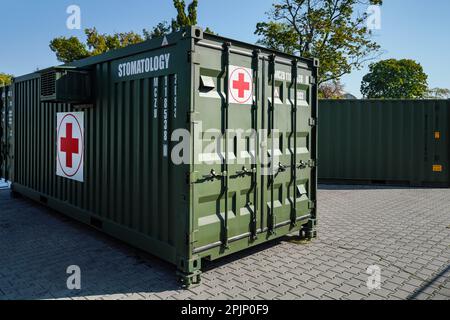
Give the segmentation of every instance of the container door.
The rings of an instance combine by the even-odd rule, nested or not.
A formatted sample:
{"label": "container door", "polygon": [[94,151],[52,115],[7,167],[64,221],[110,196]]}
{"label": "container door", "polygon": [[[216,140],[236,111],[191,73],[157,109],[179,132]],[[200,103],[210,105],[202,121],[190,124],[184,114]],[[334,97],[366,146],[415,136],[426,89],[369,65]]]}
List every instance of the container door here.
{"label": "container door", "polygon": [[[312,117],[313,107],[310,79],[312,75],[310,66],[283,59],[272,58],[257,51],[235,49],[227,46],[220,47],[206,44],[196,46],[194,58],[194,84],[198,89],[194,97],[191,121],[194,143],[193,170],[191,170],[193,227],[194,233],[191,239],[194,253],[201,253],[213,248],[220,248],[214,255],[231,252],[238,248],[231,245],[240,239],[248,239],[248,244],[269,239],[284,234],[309,221],[315,197],[315,182],[309,178],[315,165],[315,122]],[[312,176],[315,180],[315,170]]]}
{"label": "container door", "polygon": [[234,52],[226,48],[203,47],[197,46],[196,55],[199,62],[195,68],[194,80],[197,91],[191,116],[192,127],[194,134],[194,178],[192,192],[193,196],[194,228],[194,236],[193,251],[198,254],[211,248],[221,248],[225,250],[235,240],[255,237],[259,225],[256,207],[258,203],[257,187],[258,171],[255,161],[256,153],[256,130],[259,124],[257,93],[256,86],[260,74],[258,70],[258,59],[252,55],[251,50],[247,55]]}
{"label": "container door", "polygon": [[12,89],[11,85],[6,87],[0,88],[0,98],[1,102],[0,103],[0,178],[8,181],[12,179],[12,175],[13,143],[13,108]]}
{"label": "container door", "polygon": [[276,235],[278,228],[285,226],[295,227],[298,223],[309,219],[311,210],[314,206],[315,183],[309,178],[316,176],[311,174],[311,170],[315,170],[315,142],[315,120],[312,116],[313,110],[311,85],[312,73],[304,66],[295,66],[287,61],[282,61],[273,56],[267,63],[268,71],[266,89],[267,108],[265,112],[264,126],[268,131],[268,152],[270,164],[263,177],[263,194],[262,201],[264,229],[268,229],[270,235]]}

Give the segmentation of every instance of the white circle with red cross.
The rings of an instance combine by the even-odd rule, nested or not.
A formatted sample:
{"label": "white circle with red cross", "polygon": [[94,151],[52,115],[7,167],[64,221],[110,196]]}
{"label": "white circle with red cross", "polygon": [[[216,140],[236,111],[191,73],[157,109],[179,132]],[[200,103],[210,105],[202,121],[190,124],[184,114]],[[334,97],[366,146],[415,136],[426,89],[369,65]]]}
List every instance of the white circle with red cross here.
{"label": "white circle with red cross", "polygon": [[229,83],[228,87],[229,89],[229,103],[246,104],[253,104],[253,73],[251,69],[237,66],[230,65],[229,70]]}
{"label": "white circle with red cross", "polygon": [[56,175],[78,181],[83,182],[84,142],[84,112],[74,112],[72,113],[57,113],[57,167]]}

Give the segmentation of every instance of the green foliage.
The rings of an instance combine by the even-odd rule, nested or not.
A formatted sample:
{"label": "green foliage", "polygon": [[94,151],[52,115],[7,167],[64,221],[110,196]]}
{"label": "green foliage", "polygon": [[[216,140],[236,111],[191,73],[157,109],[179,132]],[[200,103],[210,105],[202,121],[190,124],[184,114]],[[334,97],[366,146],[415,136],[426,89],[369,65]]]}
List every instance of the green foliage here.
{"label": "green foliage", "polygon": [[58,60],[62,62],[67,63],[76,60],[82,59],[90,56],[91,54],[87,49],[85,45],[81,43],[79,39],[75,37],[66,38],[64,37],[54,38],[50,43],[50,49],[55,52]]}
{"label": "green foliage", "polygon": [[187,7],[187,14],[186,11],[186,5],[184,0],[173,0],[174,6],[177,11],[177,18],[172,20],[172,30],[174,31],[178,30],[183,27],[188,26],[192,26],[197,24],[197,16],[198,0],[193,0],[191,4]]}
{"label": "green foliage", "polygon": [[298,39],[295,28],[287,24],[271,21],[267,22],[258,23],[256,28],[257,28],[256,34],[264,36],[258,42],[258,43],[267,47],[273,49],[284,52],[290,54],[300,54],[304,56],[307,54],[304,52],[299,52],[297,43]]}
{"label": "green foliage", "polygon": [[151,30],[144,29],[143,32],[145,39],[148,40],[159,37],[161,37],[170,33],[171,31],[171,27],[167,21],[163,21],[158,24]]}
{"label": "green foliage", "polygon": [[[173,33],[174,32],[179,30],[183,27],[188,26],[194,26],[198,24],[198,16],[197,12],[198,8],[198,0],[193,0],[188,7],[186,12],[186,5],[184,0],[173,0],[174,6],[177,11],[177,15],[176,19],[173,19],[171,25]],[[209,27],[206,27],[205,31],[206,33],[215,34]]]}
{"label": "green foliage", "polygon": [[428,89],[427,82],[428,77],[424,72],[422,66],[414,60],[404,59],[400,60],[390,59],[371,64],[369,68],[370,72],[362,78],[361,91],[364,97],[369,98],[396,99],[410,99],[425,98]]}
{"label": "green foliage", "polygon": [[144,38],[140,35],[133,32],[118,33],[111,35],[103,34],[99,34],[95,27],[90,29],[86,29],[85,31],[87,38],[87,45],[90,50],[91,55],[96,55],[104,53],[113,50],[121,48],[144,41]]}
{"label": "green foliage", "polygon": [[8,74],[2,73],[0,73],[0,86],[5,86],[11,84],[11,83],[13,76]]}
{"label": "green foliage", "polygon": [[59,61],[66,63],[92,56],[98,55],[115,49],[121,48],[144,41],[144,38],[140,35],[133,32],[120,33],[116,33],[112,35],[102,34],[99,33],[96,28],[91,28],[89,29],[85,29],[86,40],[86,44],[83,44],[78,38],[74,37],[67,38],[61,37],[52,40],[50,46],[51,50],[55,52]]}
{"label": "green foliage", "polygon": [[373,54],[379,50],[379,46],[371,40],[371,32],[366,25],[367,13],[358,13],[357,8],[364,4],[383,4],[380,0],[361,1],[357,0],[279,0],[273,7],[271,12],[267,13],[268,21],[257,23],[255,34],[261,37],[258,43],[269,48],[306,57],[314,57],[319,59],[321,66],[319,70],[319,84],[333,80],[336,80],[355,69],[360,69],[367,60],[373,58]]}
{"label": "green foliage", "polygon": [[[163,21],[150,30],[143,29],[143,36],[134,32],[116,33],[111,35],[99,33],[96,28],[85,29],[86,43],[82,43],[78,38],[74,37],[67,38],[61,37],[53,39],[50,43],[50,49],[55,52],[58,60],[65,63],[69,63],[73,61],[101,54],[113,50],[121,48],[147,40],[169,34],[172,31],[177,31],[183,27],[197,25],[197,16],[198,0],[193,0],[188,7],[186,12],[186,3],[182,0],[173,0],[174,6],[177,11],[177,15],[170,25],[167,21]],[[206,32],[212,33],[212,31],[207,27]]]}

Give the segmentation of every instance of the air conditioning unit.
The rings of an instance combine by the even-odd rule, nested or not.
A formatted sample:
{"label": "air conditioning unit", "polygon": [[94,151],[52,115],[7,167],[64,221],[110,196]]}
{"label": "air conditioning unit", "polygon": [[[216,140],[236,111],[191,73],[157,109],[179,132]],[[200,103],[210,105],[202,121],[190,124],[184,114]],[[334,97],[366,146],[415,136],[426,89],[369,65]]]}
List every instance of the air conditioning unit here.
{"label": "air conditioning unit", "polygon": [[86,70],[80,70],[75,68],[65,67],[56,67],[40,71],[41,76],[40,77],[41,81],[40,85],[41,93],[41,102],[58,103],[64,103],[79,104],[90,103],[92,98],[92,88],[91,73]]}

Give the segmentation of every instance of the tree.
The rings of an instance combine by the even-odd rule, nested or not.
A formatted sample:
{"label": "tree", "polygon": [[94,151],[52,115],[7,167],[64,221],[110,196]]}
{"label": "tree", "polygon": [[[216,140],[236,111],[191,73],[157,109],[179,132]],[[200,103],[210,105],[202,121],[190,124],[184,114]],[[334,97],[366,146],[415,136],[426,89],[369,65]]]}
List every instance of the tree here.
{"label": "tree", "polygon": [[427,92],[425,98],[430,99],[450,99],[450,89],[444,88],[429,88]]}
{"label": "tree", "polygon": [[87,37],[87,45],[90,50],[90,55],[97,55],[113,50],[125,47],[134,44],[139,43],[144,41],[144,38],[140,35],[133,32],[120,33],[116,33],[112,35],[103,34],[99,34],[95,27],[90,29],[86,29],[85,33]]}
{"label": "tree", "polygon": [[62,62],[66,63],[85,58],[90,56],[91,54],[86,48],[86,46],[80,42],[79,38],[73,37],[68,38],[62,37],[53,39],[50,43],[50,49],[55,52],[58,60]]}
{"label": "tree", "polygon": [[255,34],[261,36],[258,43],[270,48],[305,57],[314,57],[319,59],[321,66],[319,70],[319,84],[333,80],[339,79],[344,75],[349,73],[354,69],[360,69],[366,61],[374,58],[374,54],[379,50],[379,46],[371,40],[371,32],[366,25],[367,13],[360,13],[356,12],[360,4],[382,4],[382,0],[281,0],[274,4],[271,12],[267,13],[269,21],[257,23]]}
{"label": "tree", "polygon": [[334,80],[327,82],[320,85],[319,90],[319,98],[324,99],[341,99],[345,96],[344,85],[338,80]]}
{"label": "tree", "polygon": [[11,84],[11,83],[13,76],[5,73],[0,73],[0,86],[5,86]]}
{"label": "tree", "polygon": [[55,52],[59,61],[66,63],[85,58],[97,55],[116,49],[144,41],[144,38],[140,35],[133,32],[120,33],[116,33],[112,35],[103,34],[99,34],[96,28],[91,28],[89,29],[85,29],[85,34],[87,38],[86,44],[82,43],[78,38],[74,37],[67,38],[61,37],[53,39],[50,43],[51,50]]}
{"label": "tree", "polygon": [[[173,19],[171,24],[173,32],[177,31],[183,27],[188,26],[193,26],[197,25],[197,21],[198,15],[197,16],[198,4],[198,0],[193,0],[191,4],[187,8],[187,13],[186,10],[186,5],[184,0],[174,0],[174,6],[177,11],[177,15],[176,19]],[[208,27],[206,27],[205,32],[213,34],[215,33]]]}
{"label": "tree", "polygon": [[[172,21],[171,26],[167,21],[159,22],[152,30],[143,29],[143,36],[134,32],[116,33],[111,35],[99,33],[96,28],[91,28],[85,29],[86,43],[84,43],[75,37],[65,38],[67,37],[60,37],[53,39],[50,43],[50,49],[55,52],[58,60],[65,63],[69,63],[73,61],[101,54],[106,52],[138,43],[157,37],[160,37],[179,30],[183,27],[197,25],[197,16],[198,0],[193,0],[187,8],[184,0],[173,0],[174,7],[177,11],[177,16]],[[211,33],[211,29],[207,28],[206,31]]]}
{"label": "tree", "polygon": [[428,76],[425,74],[421,65],[413,60],[405,59],[400,60],[392,59],[376,62],[369,66],[370,72],[362,78],[361,91],[364,97],[369,98],[396,99],[411,99],[424,98],[428,90],[427,81]]}
{"label": "tree", "polygon": [[149,40],[154,38],[161,37],[170,33],[171,31],[171,27],[167,21],[163,21],[156,25],[153,29],[149,31],[146,29],[143,30],[143,33],[146,40]]}
{"label": "tree", "polygon": [[172,20],[172,31],[176,31],[185,26],[192,26],[197,24],[197,16],[198,0],[193,0],[191,4],[187,7],[187,15],[186,12],[186,5],[184,0],[173,0],[174,6],[177,11],[177,18]]}

